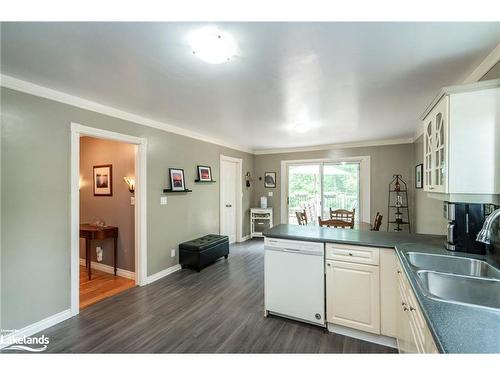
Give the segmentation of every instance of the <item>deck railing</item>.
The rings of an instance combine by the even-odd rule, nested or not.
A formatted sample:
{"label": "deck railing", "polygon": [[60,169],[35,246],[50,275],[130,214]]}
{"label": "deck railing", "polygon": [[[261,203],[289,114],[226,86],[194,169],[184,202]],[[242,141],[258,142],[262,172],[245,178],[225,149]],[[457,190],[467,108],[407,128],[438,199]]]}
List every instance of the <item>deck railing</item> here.
{"label": "deck railing", "polygon": [[296,212],[306,210],[306,214],[310,223],[314,225],[316,224],[318,216],[326,216],[330,209],[344,209],[351,210],[358,207],[358,199],[357,195],[350,195],[342,193],[337,193],[325,192],[324,197],[325,213],[321,215],[320,202],[316,195],[303,192],[292,194],[289,197],[289,224],[297,224]]}

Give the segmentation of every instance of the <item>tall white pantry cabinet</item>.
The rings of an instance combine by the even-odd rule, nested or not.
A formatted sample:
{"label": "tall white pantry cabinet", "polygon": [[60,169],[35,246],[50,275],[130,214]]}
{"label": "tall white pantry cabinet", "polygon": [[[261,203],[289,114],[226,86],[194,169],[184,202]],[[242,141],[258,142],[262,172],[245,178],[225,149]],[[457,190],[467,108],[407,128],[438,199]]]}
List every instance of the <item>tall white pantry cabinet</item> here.
{"label": "tall white pantry cabinet", "polygon": [[422,116],[423,121],[424,153],[423,168],[424,190],[433,193],[458,194],[500,194],[500,79],[466,85],[445,87],[429,106]]}

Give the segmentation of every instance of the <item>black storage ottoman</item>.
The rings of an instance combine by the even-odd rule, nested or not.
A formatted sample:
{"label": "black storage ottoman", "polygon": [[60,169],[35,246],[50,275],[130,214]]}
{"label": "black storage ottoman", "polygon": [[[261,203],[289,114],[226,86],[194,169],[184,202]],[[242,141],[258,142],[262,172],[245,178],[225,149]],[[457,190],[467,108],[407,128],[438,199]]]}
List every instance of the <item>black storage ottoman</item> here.
{"label": "black storage ottoman", "polygon": [[211,234],[187,242],[181,243],[179,247],[180,264],[183,269],[187,267],[195,269],[199,272],[204,267],[209,264],[214,262],[223,255],[227,260],[229,252],[229,240],[228,236]]}

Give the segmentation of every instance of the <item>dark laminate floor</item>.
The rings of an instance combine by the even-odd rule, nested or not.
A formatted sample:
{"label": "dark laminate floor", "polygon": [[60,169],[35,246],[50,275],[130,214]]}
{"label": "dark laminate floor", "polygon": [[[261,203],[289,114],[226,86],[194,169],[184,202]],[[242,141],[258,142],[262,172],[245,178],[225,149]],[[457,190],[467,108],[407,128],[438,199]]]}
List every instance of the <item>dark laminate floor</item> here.
{"label": "dark laminate floor", "polygon": [[394,353],[394,349],[327,332],[321,328],[275,317],[263,318],[263,243],[259,239],[232,246],[228,261],[221,260],[198,273],[190,270],[181,270],[145,287],[134,288],[95,304],[81,311],[80,315],[63,322],[43,332],[50,340],[47,352],[98,352],[102,353],[119,352],[186,353]]}

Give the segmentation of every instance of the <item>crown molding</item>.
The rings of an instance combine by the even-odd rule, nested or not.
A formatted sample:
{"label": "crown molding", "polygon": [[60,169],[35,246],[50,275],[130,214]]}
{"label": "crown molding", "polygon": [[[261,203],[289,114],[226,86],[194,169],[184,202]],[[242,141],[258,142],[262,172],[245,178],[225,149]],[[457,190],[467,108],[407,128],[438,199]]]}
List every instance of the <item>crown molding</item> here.
{"label": "crown molding", "polygon": [[286,148],[265,149],[261,150],[255,150],[254,153],[256,155],[277,154],[284,153],[307,152],[312,151],[316,151],[351,148],[364,147],[384,146],[389,145],[408,144],[414,142],[414,137],[404,138],[359,142],[347,143],[331,144],[312,146],[308,147]]}
{"label": "crown molding", "polygon": [[[424,111],[420,117],[422,121],[428,113],[429,113],[440,98],[447,93],[451,93],[454,89],[456,93],[460,90],[488,88],[486,87],[491,84],[491,82],[484,84],[487,86],[482,86],[481,83],[477,84],[483,76],[487,74],[500,60],[500,42],[472,72],[463,82],[462,85],[450,86],[442,88],[438,94]],[[416,127],[414,140],[423,134],[423,129],[420,123]]]}
{"label": "crown molding", "polygon": [[380,146],[412,143],[420,136],[415,133],[415,137],[361,142],[331,144],[291,148],[282,148],[255,150],[240,145],[236,145],[219,139],[210,137],[202,134],[141,116],[63,92],[55,90],[7,75],[0,74],[0,86],[58,102],[102,114],[138,124],[146,126],[209,143],[247,153],[258,155],[313,151],[339,149],[348,148]]}
{"label": "crown molding", "polygon": [[435,106],[441,99],[444,95],[451,95],[459,93],[475,91],[496,88],[500,87],[500,79],[491,79],[493,80],[479,81],[471,83],[458,85],[448,86],[443,87],[427,107],[420,117],[420,120],[424,120],[426,116],[430,113]]}
{"label": "crown molding", "polygon": [[500,61],[500,42],[472,72],[463,82],[465,84],[471,83],[479,81],[482,77],[488,73],[494,65]]}
{"label": "crown molding", "polygon": [[252,154],[253,150],[247,147],[230,143],[223,140],[207,136],[197,132],[185,129],[141,116],[76,96],[63,92],[55,90],[7,75],[0,74],[0,86],[62,103],[127,121],[165,131],[224,147]]}

